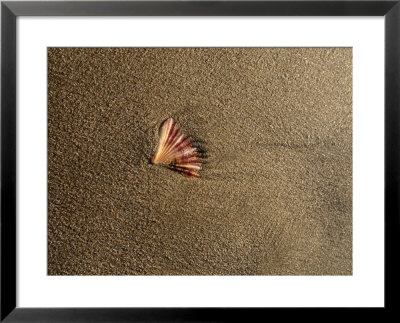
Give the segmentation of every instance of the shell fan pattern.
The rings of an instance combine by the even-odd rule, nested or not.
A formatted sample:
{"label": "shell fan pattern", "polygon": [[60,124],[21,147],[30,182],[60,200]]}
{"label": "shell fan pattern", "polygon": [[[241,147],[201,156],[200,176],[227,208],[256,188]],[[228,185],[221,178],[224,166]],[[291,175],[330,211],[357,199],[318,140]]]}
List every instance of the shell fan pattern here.
{"label": "shell fan pattern", "polygon": [[161,125],[159,133],[159,142],[156,153],[152,159],[152,164],[163,164],[170,168],[179,172],[189,177],[200,177],[199,171],[201,167],[200,155],[196,147],[194,147],[192,142],[189,137],[184,135],[177,124],[172,118],[167,118]]}

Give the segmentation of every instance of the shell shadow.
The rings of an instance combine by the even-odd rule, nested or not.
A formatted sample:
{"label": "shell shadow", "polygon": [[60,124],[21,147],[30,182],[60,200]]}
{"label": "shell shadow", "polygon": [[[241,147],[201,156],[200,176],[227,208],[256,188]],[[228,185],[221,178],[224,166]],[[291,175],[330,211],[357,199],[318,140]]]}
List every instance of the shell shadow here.
{"label": "shell shadow", "polygon": [[199,139],[195,137],[191,137],[192,139],[193,146],[196,148],[200,158],[202,164],[207,164],[208,162],[207,160],[209,157],[208,151],[206,147],[206,142],[203,140]]}

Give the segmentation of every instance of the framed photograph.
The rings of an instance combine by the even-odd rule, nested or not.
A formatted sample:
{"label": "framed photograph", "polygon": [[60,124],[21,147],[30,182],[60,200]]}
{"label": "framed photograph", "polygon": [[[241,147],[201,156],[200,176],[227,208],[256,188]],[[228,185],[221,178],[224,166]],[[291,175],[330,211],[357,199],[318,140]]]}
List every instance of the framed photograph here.
{"label": "framed photograph", "polygon": [[1,322],[74,322],[251,321],[275,307],[290,310],[309,308],[359,308],[396,309],[393,292],[399,287],[395,264],[399,243],[398,181],[399,173],[399,110],[400,4],[396,1],[2,1],[1,6]]}

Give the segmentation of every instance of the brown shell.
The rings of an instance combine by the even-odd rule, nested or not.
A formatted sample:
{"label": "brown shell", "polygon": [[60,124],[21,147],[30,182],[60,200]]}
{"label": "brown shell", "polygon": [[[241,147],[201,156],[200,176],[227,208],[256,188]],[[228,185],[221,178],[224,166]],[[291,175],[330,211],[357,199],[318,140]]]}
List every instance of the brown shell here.
{"label": "brown shell", "polygon": [[199,177],[199,171],[201,168],[201,163],[198,152],[196,147],[193,146],[190,138],[184,135],[177,124],[172,118],[167,118],[161,125],[159,133],[159,142],[157,150],[152,160],[152,164],[163,164],[181,173],[190,177]]}

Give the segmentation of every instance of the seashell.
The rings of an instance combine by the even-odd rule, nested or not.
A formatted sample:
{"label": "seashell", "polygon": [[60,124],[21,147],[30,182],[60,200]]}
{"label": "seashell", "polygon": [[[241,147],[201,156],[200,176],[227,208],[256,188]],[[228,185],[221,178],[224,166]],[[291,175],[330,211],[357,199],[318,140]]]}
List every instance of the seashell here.
{"label": "seashell", "polygon": [[190,177],[198,177],[200,176],[198,171],[201,169],[201,162],[197,148],[192,146],[192,142],[189,137],[184,135],[177,124],[172,118],[168,118],[161,124],[159,134],[159,142],[157,150],[152,160],[152,164],[163,164],[170,168]]}

